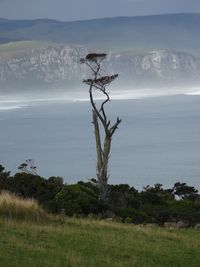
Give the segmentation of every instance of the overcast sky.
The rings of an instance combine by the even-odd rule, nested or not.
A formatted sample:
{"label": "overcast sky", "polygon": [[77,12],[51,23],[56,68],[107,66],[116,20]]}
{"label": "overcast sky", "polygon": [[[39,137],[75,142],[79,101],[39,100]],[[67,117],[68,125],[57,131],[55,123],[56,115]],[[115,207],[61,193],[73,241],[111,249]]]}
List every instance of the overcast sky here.
{"label": "overcast sky", "polygon": [[46,18],[56,19],[65,21],[95,18],[119,16],[129,16],[142,15],[155,14],[172,13],[193,12],[200,13],[200,0],[0,0],[0,18],[21,19]]}

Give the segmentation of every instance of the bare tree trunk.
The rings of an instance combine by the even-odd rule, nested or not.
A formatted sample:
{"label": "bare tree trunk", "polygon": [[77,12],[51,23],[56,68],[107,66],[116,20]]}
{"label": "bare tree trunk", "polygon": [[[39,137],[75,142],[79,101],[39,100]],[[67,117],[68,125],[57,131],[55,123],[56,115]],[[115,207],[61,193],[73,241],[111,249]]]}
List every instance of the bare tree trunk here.
{"label": "bare tree trunk", "polygon": [[97,177],[99,182],[99,179],[101,175],[101,171],[103,163],[102,150],[101,144],[100,131],[99,127],[98,118],[96,113],[93,109],[92,113],[93,111],[93,119],[95,135],[96,148],[97,158]]}
{"label": "bare tree trunk", "polygon": [[[87,55],[85,59],[84,58],[80,59],[81,63],[85,63],[91,70],[93,75],[93,79],[82,80],[82,81],[90,86],[89,92],[90,102],[92,107],[92,111],[94,128],[96,146],[97,160],[97,164],[96,168],[97,176],[99,191],[99,197],[103,202],[107,202],[108,190],[108,168],[109,158],[111,146],[112,137],[121,121],[118,117],[116,121],[112,126],[105,111],[105,106],[110,100],[109,94],[106,90],[106,86],[110,84],[114,79],[118,77],[118,73],[110,76],[101,76],[101,64],[102,60],[106,58],[106,54],[100,54],[92,53]],[[100,107],[95,103],[93,93],[94,88],[100,91],[104,97],[104,100],[100,103]],[[100,128],[102,131],[101,133]]]}
{"label": "bare tree trunk", "polygon": [[109,134],[105,135],[104,146],[102,150],[100,132],[98,120],[98,117],[94,109],[93,111],[93,119],[95,134],[96,147],[97,159],[97,168],[96,166],[98,183],[100,193],[99,198],[105,202],[106,202],[107,194],[108,171],[108,165],[110,152],[111,144],[111,137]]}
{"label": "bare tree trunk", "polygon": [[106,202],[107,201],[108,189],[108,185],[107,187],[108,181],[108,176],[109,178],[108,169],[109,157],[110,153],[111,143],[111,137],[109,136],[105,136],[104,145],[103,156],[103,160],[102,175],[100,181],[101,179],[101,187],[100,194],[100,198]]}

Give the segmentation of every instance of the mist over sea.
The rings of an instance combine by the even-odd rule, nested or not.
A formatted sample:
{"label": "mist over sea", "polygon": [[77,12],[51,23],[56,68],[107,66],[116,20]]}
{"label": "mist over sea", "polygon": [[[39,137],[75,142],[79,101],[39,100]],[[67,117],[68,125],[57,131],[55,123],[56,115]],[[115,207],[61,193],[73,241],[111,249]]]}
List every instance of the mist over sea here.
{"label": "mist over sea", "polygon": [[[113,120],[118,116],[123,120],[113,139],[110,163],[110,183],[128,183],[139,189],[148,184],[162,183],[165,187],[170,186],[177,181],[185,182],[199,188],[200,180],[200,97],[198,88],[191,88],[183,91],[176,89],[166,91],[158,90],[118,91],[111,94],[113,101],[109,103],[108,112]],[[30,158],[34,159],[38,169],[38,174],[47,177],[55,175],[63,177],[67,183],[71,183],[95,177],[96,159],[94,138],[90,104],[87,100],[89,95],[77,93],[50,96],[23,96],[13,97],[0,96],[0,122],[1,126],[0,137],[0,164],[4,165],[7,170],[11,170],[13,174],[17,171],[17,167],[25,160]]]}

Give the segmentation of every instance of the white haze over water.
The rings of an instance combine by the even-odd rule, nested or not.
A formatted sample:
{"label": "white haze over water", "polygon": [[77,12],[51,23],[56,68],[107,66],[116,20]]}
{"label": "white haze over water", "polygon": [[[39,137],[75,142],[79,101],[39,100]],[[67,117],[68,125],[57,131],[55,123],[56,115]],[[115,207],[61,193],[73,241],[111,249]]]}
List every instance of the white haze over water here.
{"label": "white haze over water", "polygon": [[[33,94],[23,94],[15,96],[16,95],[0,95],[0,111],[5,111],[9,110],[26,108],[30,106],[47,103],[66,102],[76,102],[81,101],[79,102],[89,101],[88,91],[85,92],[81,91],[69,91],[65,93],[60,91],[56,94],[51,92],[50,95],[46,94],[37,94],[39,95]],[[138,89],[112,90],[110,93],[110,98],[113,100],[135,100],[139,99],[169,96],[178,95],[200,95],[200,87],[183,88],[176,87],[172,88],[147,89]],[[100,100],[102,99],[101,95],[96,94],[96,100]]]}

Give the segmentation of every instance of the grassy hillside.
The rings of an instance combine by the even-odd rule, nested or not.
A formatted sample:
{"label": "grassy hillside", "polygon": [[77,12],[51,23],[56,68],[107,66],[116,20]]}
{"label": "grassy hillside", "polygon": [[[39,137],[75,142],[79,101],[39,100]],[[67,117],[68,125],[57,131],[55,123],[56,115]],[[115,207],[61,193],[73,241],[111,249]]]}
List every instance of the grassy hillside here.
{"label": "grassy hillside", "polygon": [[58,44],[50,42],[44,41],[17,41],[15,42],[11,42],[4,44],[0,44],[0,60],[12,58],[18,56],[22,57],[25,53],[26,54],[30,53],[31,50],[39,49],[49,47],[54,47],[59,46]]}
{"label": "grassy hillside", "polygon": [[195,267],[199,266],[200,258],[199,247],[200,249],[200,231],[196,229],[173,229],[171,230],[152,225],[142,225],[124,224],[102,220],[82,219],[70,218],[66,217],[62,214],[56,216],[46,214],[39,206],[36,201],[29,199],[23,199],[7,192],[0,193],[0,265],[3,267],[41,267],[45,266],[52,267],[122,267],[154,267],[158,266],[163,267]]}
{"label": "grassy hillside", "polygon": [[161,228],[145,226],[135,226],[99,221],[94,221],[75,219],[67,219],[64,224],[51,222],[39,223],[27,222],[23,221],[19,222],[10,220],[4,220],[0,219],[0,258],[1,266],[8,267],[30,267],[34,266],[41,267],[45,266],[60,267],[102,267],[106,266],[117,267],[130,267],[134,266],[143,267],[154,267],[158,266],[163,267],[185,267],[195,267],[199,266],[200,258],[199,247],[200,249],[200,231],[190,230],[166,230]]}
{"label": "grassy hillside", "polygon": [[[33,50],[45,48],[50,47],[57,47],[59,48],[63,45],[61,44],[48,41],[31,41],[26,40],[28,41],[18,41],[10,42],[2,44],[0,42],[0,60],[8,59],[16,57],[21,57],[28,54]],[[151,50],[140,48],[134,47],[129,47],[121,45],[116,45],[111,47],[108,45],[103,45],[101,46],[97,45],[95,49],[95,51],[100,52],[104,51],[104,52],[108,53],[111,51],[115,53],[122,53],[128,55],[138,55],[144,54],[149,52]]]}

